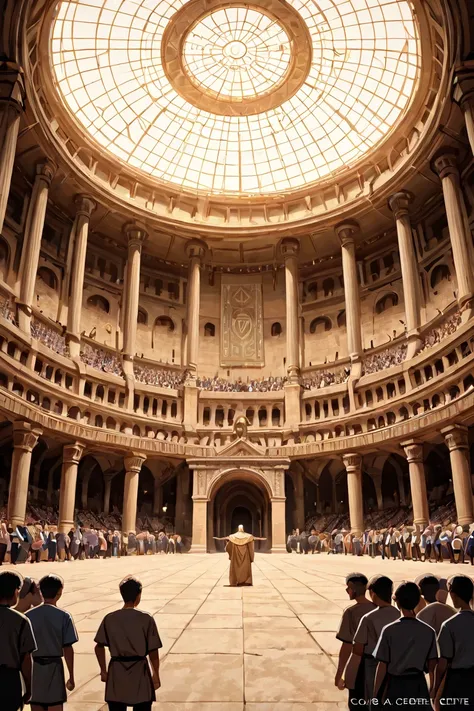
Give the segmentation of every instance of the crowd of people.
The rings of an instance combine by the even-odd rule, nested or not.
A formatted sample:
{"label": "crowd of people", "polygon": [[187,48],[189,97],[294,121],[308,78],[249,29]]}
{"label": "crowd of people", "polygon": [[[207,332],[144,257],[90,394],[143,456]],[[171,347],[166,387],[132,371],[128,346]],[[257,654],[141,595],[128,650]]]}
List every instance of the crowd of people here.
{"label": "crowd of people", "polygon": [[69,354],[69,350],[64,336],[56,330],[49,327],[45,324],[34,319],[31,323],[31,334],[33,338],[40,341],[49,348],[59,354],[67,357]]}
{"label": "crowd of people", "polygon": [[42,561],[59,562],[97,558],[112,558],[130,555],[141,555],[182,553],[185,548],[185,542],[180,534],[169,530],[154,531],[150,530],[123,532],[117,529],[94,528],[78,524],[67,533],[58,530],[58,526],[46,523],[13,527],[3,520],[0,524],[0,567],[5,561],[15,565],[19,563],[38,563]]}
{"label": "crowd of people", "polygon": [[457,311],[447,318],[445,322],[434,328],[424,337],[421,350],[424,350],[435,346],[449,336],[456,332],[461,324],[461,313]]}
{"label": "crowd of people", "polygon": [[95,369],[122,377],[123,373],[122,365],[120,356],[117,353],[94,347],[88,344],[83,344],[81,350],[80,356],[82,361],[87,365]]}
{"label": "crowd of people", "polygon": [[[346,591],[352,604],[344,610],[336,636],[340,646],[334,684],[339,690],[348,689],[348,708],[352,711],[362,708],[434,708],[439,711],[445,707],[459,711],[463,709],[474,709],[474,614],[473,605],[474,585],[472,579],[464,575],[456,575],[446,581],[428,573],[412,581],[406,581],[398,585],[395,591],[393,581],[386,575],[376,575],[369,581],[363,573],[355,572],[346,576]],[[452,605],[446,604],[449,594]]]}
{"label": "crowd of people", "polygon": [[302,380],[302,385],[304,389],[311,390],[325,387],[336,384],[340,384],[346,382],[350,375],[350,368],[341,368],[333,370],[322,370],[310,375],[305,375]]}
{"label": "crowd of people", "polygon": [[140,365],[135,362],[134,371],[135,379],[139,382],[160,387],[178,389],[185,382],[186,373],[170,369],[161,369],[156,367]]}
{"label": "crowd of people", "polygon": [[15,316],[14,309],[12,305],[11,299],[2,295],[0,298],[0,316],[1,316],[12,323],[15,323]]}
{"label": "crowd of people", "polygon": [[446,527],[439,524],[431,524],[423,528],[418,525],[412,526],[404,524],[397,527],[393,526],[383,529],[375,529],[365,530],[361,535],[352,533],[346,529],[335,528],[329,533],[312,528],[309,533],[304,530],[295,529],[287,536],[287,551],[303,554],[339,554],[376,557],[427,562],[440,562],[449,560],[453,564],[469,562],[474,566],[474,523],[470,527],[453,524]]}
{"label": "crowd of people", "polygon": [[232,392],[265,392],[278,391],[282,390],[287,379],[284,377],[271,377],[256,379],[252,379],[245,382],[241,379],[233,381],[221,378],[216,375],[212,378],[197,378],[196,383],[201,390],[209,391]]}
{"label": "crowd of people", "polygon": [[365,357],[363,365],[363,370],[366,375],[369,374],[375,373],[400,364],[405,361],[407,353],[407,345],[400,343],[393,347]]}

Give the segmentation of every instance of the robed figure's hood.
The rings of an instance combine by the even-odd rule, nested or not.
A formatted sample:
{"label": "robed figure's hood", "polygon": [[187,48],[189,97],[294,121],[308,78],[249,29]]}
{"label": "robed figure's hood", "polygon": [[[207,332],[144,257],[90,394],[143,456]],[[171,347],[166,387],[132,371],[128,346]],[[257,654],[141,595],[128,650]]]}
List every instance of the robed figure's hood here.
{"label": "robed figure's hood", "polygon": [[237,545],[244,545],[248,543],[253,541],[254,539],[253,535],[243,531],[239,531],[235,533],[228,536],[228,540]]}

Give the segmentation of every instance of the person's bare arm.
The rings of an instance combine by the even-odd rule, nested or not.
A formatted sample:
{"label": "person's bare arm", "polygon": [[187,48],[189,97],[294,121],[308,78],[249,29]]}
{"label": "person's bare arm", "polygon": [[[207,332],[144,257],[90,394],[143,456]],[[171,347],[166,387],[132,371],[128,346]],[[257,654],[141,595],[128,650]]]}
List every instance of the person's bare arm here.
{"label": "person's bare arm", "polygon": [[96,644],[94,649],[98,663],[99,663],[100,669],[101,681],[106,682],[107,680],[107,673],[106,660],[105,647],[102,645]]}
{"label": "person's bare arm", "polygon": [[375,679],[374,684],[374,690],[373,694],[374,698],[378,697],[379,692],[381,688],[387,672],[387,664],[384,662],[379,662],[377,667]]}
{"label": "person's bare arm", "polygon": [[359,643],[354,643],[352,647],[352,652],[344,674],[345,680],[345,687],[349,689],[355,689],[355,682],[364,651],[364,645]]}
{"label": "person's bare arm", "polygon": [[352,643],[343,642],[340,649],[339,653],[339,657],[338,666],[335,678],[335,686],[339,686],[343,673],[352,651]]}
{"label": "person's bare arm", "polygon": [[153,683],[155,690],[159,689],[161,685],[159,670],[159,649],[150,652],[148,656],[152,667],[153,673]]}
{"label": "person's bare arm", "polygon": [[[448,661],[442,657],[437,660],[430,660],[429,665],[430,679],[431,697],[435,699],[440,688],[447,671]],[[432,681],[431,671],[430,668],[431,662],[437,662],[436,667],[434,675],[434,684]]]}
{"label": "person's bare arm", "polygon": [[66,686],[69,691],[73,691],[75,687],[74,672],[74,650],[71,644],[70,646],[63,647],[63,651],[65,660],[69,675],[69,678],[66,684]]}
{"label": "person's bare arm", "polygon": [[32,657],[30,652],[23,657],[21,665],[21,672],[24,680],[25,686],[25,692],[23,698],[24,703],[28,703],[31,697],[31,689],[32,667]]}

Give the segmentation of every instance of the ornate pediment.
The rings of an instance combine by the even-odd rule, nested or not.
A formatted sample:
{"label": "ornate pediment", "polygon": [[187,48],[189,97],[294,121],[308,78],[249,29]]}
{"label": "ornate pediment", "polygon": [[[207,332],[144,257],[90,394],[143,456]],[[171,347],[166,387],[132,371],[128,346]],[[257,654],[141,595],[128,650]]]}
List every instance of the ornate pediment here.
{"label": "ornate pediment", "polygon": [[217,458],[224,458],[226,459],[235,457],[238,458],[259,458],[265,456],[266,448],[248,441],[248,440],[240,438],[225,446],[217,452]]}

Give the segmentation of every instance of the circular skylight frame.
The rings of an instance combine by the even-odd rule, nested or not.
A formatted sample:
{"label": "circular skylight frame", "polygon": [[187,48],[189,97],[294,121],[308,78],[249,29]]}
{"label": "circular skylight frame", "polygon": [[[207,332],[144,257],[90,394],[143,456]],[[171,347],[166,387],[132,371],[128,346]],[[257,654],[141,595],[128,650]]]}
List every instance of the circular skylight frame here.
{"label": "circular skylight frame", "polygon": [[[59,17],[53,25],[52,50],[53,77],[63,103],[68,107],[75,124],[88,134],[96,145],[106,149],[111,159],[115,157],[135,170],[173,188],[190,194],[200,192],[215,197],[264,197],[301,191],[322,181],[326,184],[337,175],[353,168],[363,159],[371,160],[368,155],[394,133],[395,128],[407,115],[414,98],[421,71],[420,37],[416,15],[411,14],[411,3],[404,1],[374,0],[374,5],[404,6],[407,15],[402,24],[411,26],[409,74],[409,88],[404,88],[402,105],[396,106],[396,92],[389,80],[380,82],[390,99],[383,117],[383,132],[371,122],[371,116],[358,115],[366,121],[366,133],[347,150],[347,140],[343,149],[336,150],[347,137],[343,132],[345,117],[336,112],[324,115],[325,121],[314,121],[314,113],[306,107],[306,116],[296,115],[300,124],[310,119],[312,126],[306,126],[306,134],[293,130],[295,108],[291,97],[272,110],[249,117],[230,116],[218,123],[215,115],[177,101],[178,93],[174,92],[171,108],[175,119],[185,131],[160,138],[165,154],[143,147],[141,138],[136,136],[136,128],[126,116],[130,116],[130,107],[116,87],[112,87],[113,101],[109,102],[107,117],[100,127],[96,126],[97,111],[86,90],[91,84],[78,67],[77,59],[91,61],[91,51],[82,49],[82,58],[75,52],[70,34],[68,52],[74,54],[70,62],[76,70],[66,76],[64,60],[57,45],[62,43],[57,31],[58,19],[64,24],[64,18]],[[394,54],[401,55],[396,34],[390,33],[391,50],[387,50],[392,76],[403,82],[397,74]],[[75,9],[107,4],[107,0],[81,0],[74,2],[63,1],[59,7],[69,6]],[[324,98],[324,86],[313,84],[311,97],[314,106]],[[217,149],[209,150],[209,131],[216,133],[216,125],[220,136]],[[288,145],[282,149],[274,137],[283,135],[291,142],[289,161]],[[109,118],[115,111],[114,120],[123,120],[123,130],[116,130]],[[370,24],[358,29],[367,43]],[[354,84],[370,99],[370,88],[362,84]],[[82,90],[81,98],[70,81],[77,82],[79,77]],[[137,0],[130,0],[120,5],[144,5]],[[107,68],[110,73],[117,66],[110,61]],[[198,145],[200,138],[206,143],[207,148]],[[315,3],[308,0],[301,10]],[[329,6],[341,4],[325,0]],[[109,46],[109,36],[101,41]],[[140,132],[146,136],[150,126]],[[357,1],[349,0],[344,6]],[[403,43],[409,42],[404,34]],[[135,133],[130,141],[130,131]],[[182,8],[182,0],[176,1]],[[136,46],[142,42],[137,38]]]}

